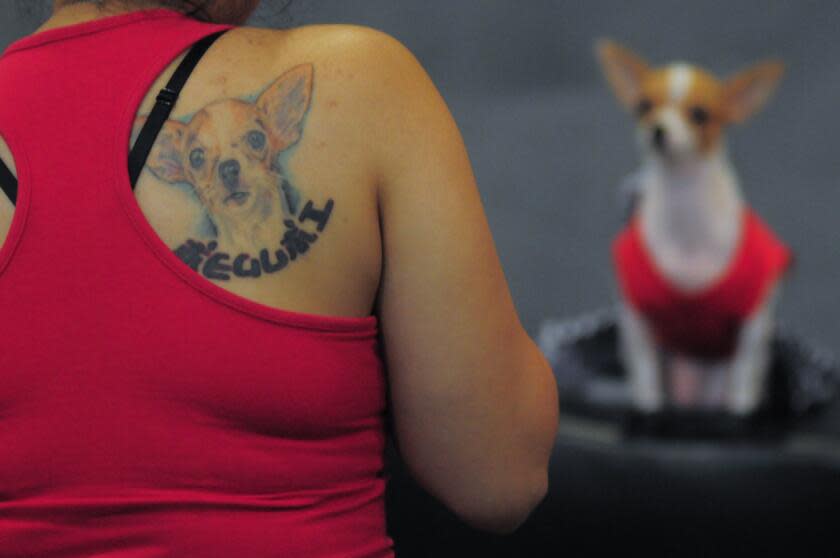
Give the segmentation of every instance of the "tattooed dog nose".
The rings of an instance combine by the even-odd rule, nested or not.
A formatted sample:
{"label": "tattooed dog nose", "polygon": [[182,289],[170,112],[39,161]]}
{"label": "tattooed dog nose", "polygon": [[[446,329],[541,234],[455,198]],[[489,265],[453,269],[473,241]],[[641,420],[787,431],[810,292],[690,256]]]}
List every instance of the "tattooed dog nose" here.
{"label": "tattooed dog nose", "polygon": [[233,190],[237,189],[239,180],[240,166],[239,161],[232,159],[224,162],[219,165],[219,174],[222,181],[226,188]]}

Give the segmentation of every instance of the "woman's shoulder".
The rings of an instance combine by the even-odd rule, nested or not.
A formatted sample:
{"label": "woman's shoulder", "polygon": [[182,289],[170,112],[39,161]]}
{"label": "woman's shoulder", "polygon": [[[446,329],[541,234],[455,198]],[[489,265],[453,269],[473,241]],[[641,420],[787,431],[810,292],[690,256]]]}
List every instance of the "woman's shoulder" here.
{"label": "woman's shoulder", "polygon": [[[309,61],[326,76],[350,78],[360,78],[359,82],[372,79],[385,79],[402,74],[412,67],[419,68],[420,63],[407,46],[394,36],[384,31],[369,26],[352,24],[308,24],[286,29],[275,29],[246,26],[237,28],[237,33],[241,39],[240,47],[251,49],[264,59],[283,66],[288,66],[295,61]],[[369,81],[363,85],[370,86]]]}
{"label": "woman's shoulder", "polygon": [[[275,29],[243,26],[237,29],[231,39],[227,68],[234,74],[246,76],[251,80],[258,76],[265,80],[273,79],[303,65],[307,66],[313,89],[313,107],[324,116],[322,128],[316,119],[310,122],[311,132],[335,137],[345,132],[372,162],[382,145],[401,149],[413,147],[394,143],[402,136],[408,116],[419,112],[420,107],[439,102],[439,94],[430,77],[410,49],[397,38],[384,31],[363,25],[345,24],[310,24],[287,29]],[[365,142],[357,142],[358,137],[365,137]]]}
{"label": "woman's shoulder", "polygon": [[316,49],[324,54],[343,55],[374,54],[378,49],[399,50],[406,48],[400,40],[385,31],[373,27],[357,24],[308,24],[284,29],[278,29],[250,26],[237,27],[237,31],[255,40],[263,41],[266,46],[309,48]]}

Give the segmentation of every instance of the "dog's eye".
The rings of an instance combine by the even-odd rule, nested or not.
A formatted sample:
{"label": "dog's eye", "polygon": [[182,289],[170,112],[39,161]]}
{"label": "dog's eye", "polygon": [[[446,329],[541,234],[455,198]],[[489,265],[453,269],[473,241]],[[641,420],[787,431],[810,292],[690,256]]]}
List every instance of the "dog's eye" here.
{"label": "dog's eye", "polygon": [[257,131],[252,131],[248,133],[247,138],[248,142],[253,148],[258,150],[263,148],[265,144],[266,138],[264,133]]}
{"label": "dog's eye", "polygon": [[697,106],[691,109],[690,115],[693,122],[698,125],[704,125],[709,120],[709,116],[708,111],[701,107]]}
{"label": "dog's eye", "polygon": [[197,170],[201,168],[204,165],[205,159],[204,149],[196,148],[190,152],[189,159],[192,167]]}
{"label": "dog's eye", "polygon": [[653,103],[648,98],[642,98],[638,103],[636,108],[636,112],[639,117],[644,117],[653,107]]}

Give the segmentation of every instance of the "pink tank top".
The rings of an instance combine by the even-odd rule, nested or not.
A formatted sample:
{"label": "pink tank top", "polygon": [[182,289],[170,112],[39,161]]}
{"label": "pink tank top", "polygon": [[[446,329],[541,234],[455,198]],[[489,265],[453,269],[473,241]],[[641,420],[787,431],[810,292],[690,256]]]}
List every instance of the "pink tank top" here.
{"label": "pink tank top", "polygon": [[12,225],[0,255],[0,554],[5,558],[140,557],[391,557],[394,546],[385,529],[384,469],[386,386],[376,317],[352,318],[287,312],[238,296],[201,276],[167,247],[144,217],[130,186],[127,161],[132,122],[142,99],[168,64],[201,38],[232,26],[204,24],[169,9],[150,9],[44,31],[12,43],[0,57],[0,135],[8,142],[17,166],[19,193]]}

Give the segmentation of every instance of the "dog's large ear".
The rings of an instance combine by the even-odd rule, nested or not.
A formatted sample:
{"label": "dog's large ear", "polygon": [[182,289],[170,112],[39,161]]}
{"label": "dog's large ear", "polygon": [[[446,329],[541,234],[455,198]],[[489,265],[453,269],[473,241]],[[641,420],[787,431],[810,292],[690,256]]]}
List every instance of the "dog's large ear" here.
{"label": "dog's large ear", "polygon": [[313,68],[312,64],[304,64],[295,67],[284,74],[269,86],[260,96],[256,103],[258,109],[263,114],[272,137],[272,144],[275,154],[289,147],[297,142],[302,134],[302,121],[309,107],[312,94]]}
{"label": "dog's large ear", "polygon": [[596,54],[604,74],[616,95],[623,105],[630,109],[634,109],[639,101],[642,81],[650,70],[649,65],[639,56],[628,49],[606,39],[601,39],[596,42]]}
{"label": "dog's large ear", "polygon": [[[170,183],[182,182],[187,180],[182,163],[183,146],[187,128],[185,124],[172,120],[167,120],[158,135],[146,161],[146,165],[157,178]],[[134,123],[131,139],[133,145],[143,126],[147,117],[143,116],[136,119]]]}
{"label": "dog's large ear", "polygon": [[725,82],[723,98],[724,107],[729,122],[742,122],[757,112],[766,102],[775,90],[784,72],[784,66],[780,61],[770,60],[755,65],[731,77]]}

